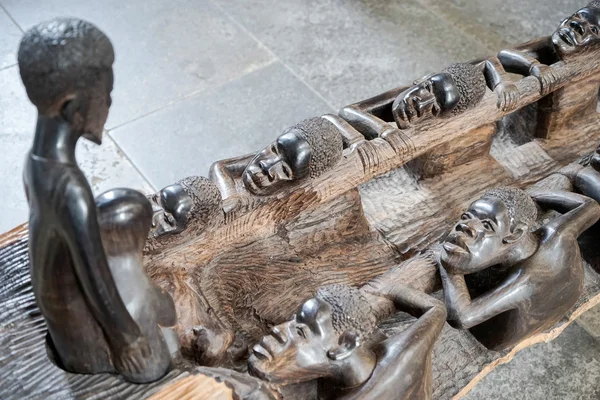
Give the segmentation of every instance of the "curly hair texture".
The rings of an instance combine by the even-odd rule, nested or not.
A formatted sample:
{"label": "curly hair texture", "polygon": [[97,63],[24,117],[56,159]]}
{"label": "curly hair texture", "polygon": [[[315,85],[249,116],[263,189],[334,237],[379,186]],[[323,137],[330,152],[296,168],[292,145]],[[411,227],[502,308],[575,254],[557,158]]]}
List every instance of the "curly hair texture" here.
{"label": "curly hair texture", "polygon": [[216,185],[210,180],[204,177],[192,176],[191,177],[187,177],[177,182],[179,184],[183,187],[186,192],[193,200],[193,207],[189,218],[198,222],[205,223],[221,208],[221,195]]}
{"label": "curly hair texture", "polygon": [[107,36],[91,23],[77,19],[67,18],[59,18],[36,25],[27,31],[21,41],[18,53],[18,59],[20,74],[27,91],[28,97],[42,114],[67,94],[81,89],[96,87],[102,73],[111,69],[114,61],[114,51],[111,43]]}
{"label": "curly hair texture", "polygon": [[321,287],[317,290],[315,297],[323,301],[331,306],[332,320],[333,328],[337,334],[341,334],[346,331],[353,331],[362,338],[367,338],[375,330],[377,321],[375,316],[365,296],[357,289],[348,285],[338,284],[332,284]]}
{"label": "curly hair texture", "polygon": [[457,87],[460,94],[460,98],[457,104],[450,114],[452,115],[456,115],[461,113],[470,108],[475,106],[480,102],[484,95],[486,90],[486,82],[483,74],[475,65],[464,63],[456,63],[449,66],[442,71],[451,75]]}
{"label": "curly hair texture", "polygon": [[311,149],[311,158],[309,168],[309,178],[316,178],[336,164],[342,157],[343,144],[341,134],[334,124],[324,118],[316,117],[302,121],[290,129],[296,129],[300,131],[302,136],[308,143]]}
{"label": "curly hair texture", "polygon": [[600,0],[592,0],[587,6],[588,8],[592,8],[597,10],[600,11]]}
{"label": "curly hair texture", "polygon": [[502,187],[489,190],[481,198],[495,198],[501,200],[507,209],[513,226],[519,222],[523,223],[530,227],[535,224],[537,217],[537,208],[535,203],[531,197],[524,191],[520,189],[507,187]]}

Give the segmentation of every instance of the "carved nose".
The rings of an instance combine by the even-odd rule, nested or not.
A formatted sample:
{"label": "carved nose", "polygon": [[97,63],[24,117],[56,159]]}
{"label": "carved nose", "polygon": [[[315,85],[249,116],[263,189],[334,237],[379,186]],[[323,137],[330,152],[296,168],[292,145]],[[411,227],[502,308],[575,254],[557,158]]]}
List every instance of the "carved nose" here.
{"label": "carved nose", "polygon": [[475,233],[473,229],[468,225],[464,223],[459,223],[456,227],[456,231],[458,231],[464,233],[473,238],[474,236],[475,238]]}
{"label": "carved nose", "polygon": [[583,35],[585,31],[582,25],[577,21],[571,21],[570,24],[569,24],[571,28],[581,35]]}
{"label": "carved nose", "polygon": [[285,344],[287,340],[287,338],[284,332],[277,327],[273,327],[270,332],[273,337],[281,344]]}

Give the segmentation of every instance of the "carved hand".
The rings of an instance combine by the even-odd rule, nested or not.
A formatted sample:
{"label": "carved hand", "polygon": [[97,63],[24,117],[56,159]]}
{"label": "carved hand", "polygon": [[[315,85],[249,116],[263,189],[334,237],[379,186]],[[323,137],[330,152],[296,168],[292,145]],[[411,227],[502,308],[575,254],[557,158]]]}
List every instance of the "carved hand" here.
{"label": "carved hand", "polygon": [[114,360],[115,368],[122,374],[126,376],[135,375],[142,373],[146,366],[147,359],[151,356],[151,349],[145,337],[143,336],[139,336],[132,341],[126,344],[117,347],[113,345],[113,350],[115,355]]}
{"label": "carved hand", "polygon": [[508,112],[514,110],[517,105],[519,98],[519,92],[517,87],[515,84],[508,82],[502,82],[495,87],[494,91],[497,95],[497,107],[503,111]]}
{"label": "carved hand", "polygon": [[533,65],[530,70],[530,74],[536,77],[540,81],[541,87],[541,94],[544,96],[552,92],[560,81],[562,77],[560,73],[555,69],[546,65],[537,63]]}

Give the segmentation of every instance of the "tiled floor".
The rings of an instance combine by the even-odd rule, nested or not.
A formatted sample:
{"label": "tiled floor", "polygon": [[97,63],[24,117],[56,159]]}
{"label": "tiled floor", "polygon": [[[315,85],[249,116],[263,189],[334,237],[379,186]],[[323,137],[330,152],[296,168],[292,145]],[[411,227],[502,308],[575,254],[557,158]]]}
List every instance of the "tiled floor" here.
{"label": "tiled floor", "polygon": [[[190,174],[206,175],[212,161],[257,150],[290,125],[306,117],[337,111],[341,106],[407,82],[456,61],[467,60],[493,53],[502,47],[549,33],[563,17],[584,4],[585,0],[546,0],[541,7],[537,0],[412,0],[390,1],[360,0],[213,0],[0,0],[0,137],[4,156],[0,160],[0,191],[5,193],[5,210],[0,221],[0,233],[26,220],[27,212],[21,181],[22,162],[32,137],[36,113],[28,101],[18,75],[16,52],[21,33],[39,21],[62,15],[82,17],[95,23],[111,37],[117,53],[114,101],[103,146],[81,145],[77,153],[96,194],[111,187],[126,186],[149,192]],[[600,371],[600,345],[583,329],[575,325],[552,344],[535,346],[518,355],[512,363],[498,368],[471,393],[468,399],[553,399],[600,398],[597,382]],[[598,334],[598,313],[581,324],[594,334]]]}

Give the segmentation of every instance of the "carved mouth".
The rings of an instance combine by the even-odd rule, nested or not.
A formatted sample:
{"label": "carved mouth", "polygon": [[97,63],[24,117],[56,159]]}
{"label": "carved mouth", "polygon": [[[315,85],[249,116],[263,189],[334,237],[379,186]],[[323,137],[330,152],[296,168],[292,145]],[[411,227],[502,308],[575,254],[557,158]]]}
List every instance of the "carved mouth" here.
{"label": "carved mouth", "polygon": [[443,248],[449,253],[456,253],[469,254],[468,248],[466,244],[460,237],[459,235],[453,235],[446,240],[443,244]]}
{"label": "carved mouth", "polygon": [[561,40],[570,47],[575,47],[577,43],[575,37],[574,39],[574,34],[571,30],[566,28],[563,28],[558,31],[558,35]]}

